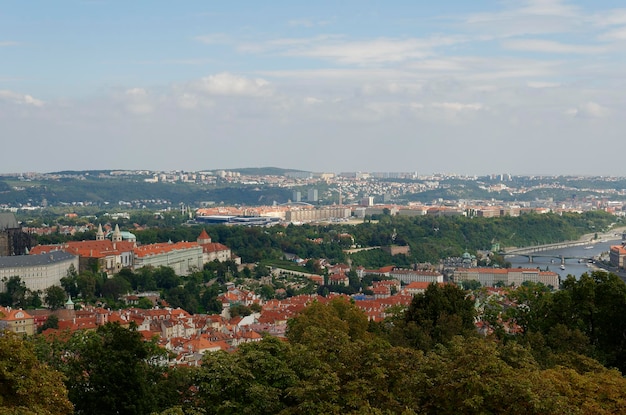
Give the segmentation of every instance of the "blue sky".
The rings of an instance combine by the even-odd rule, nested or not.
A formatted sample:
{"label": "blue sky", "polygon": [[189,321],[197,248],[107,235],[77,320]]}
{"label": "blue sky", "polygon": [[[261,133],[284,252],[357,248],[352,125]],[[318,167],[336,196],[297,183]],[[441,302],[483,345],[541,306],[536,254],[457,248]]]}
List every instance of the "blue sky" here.
{"label": "blue sky", "polygon": [[274,1],[270,2],[144,1],[8,1],[0,1],[0,135],[3,149],[17,156],[3,159],[0,172],[112,169],[194,170],[265,166],[324,171],[404,171],[461,173],[624,175],[623,162],[626,151],[626,6],[617,1],[582,2],[550,0],[516,1],[392,1]]}

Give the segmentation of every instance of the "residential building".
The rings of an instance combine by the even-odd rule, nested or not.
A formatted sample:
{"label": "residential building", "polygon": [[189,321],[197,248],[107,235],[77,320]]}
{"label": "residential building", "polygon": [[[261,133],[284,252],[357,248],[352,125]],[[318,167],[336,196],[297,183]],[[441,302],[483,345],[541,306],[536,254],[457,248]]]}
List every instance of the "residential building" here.
{"label": "residential building", "polygon": [[626,248],[624,245],[616,245],[610,247],[609,256],[611,266],[622,270],[625,268]]}
{"label": "residential building", "polygon": [[305,208],[297,209],[292,209],[284,213],[286,222],[306,222],[324,220],[335,218],[349,218],[351,215],[351,208],[332,206],[316,209],[303,209]]}
{"label": "residential building", "polygon": [[0,306],[0,331],[7,330],[17,334],[32,335],[35,333],[34,317],[22,309],[13,309],[10,307],[4,307]]}
{"label": "residential building", "polygon": [[318,189],[308,189],[307,194],[307,200],[309,203],[312,202],[317,202],[319,198],[318,193]]}

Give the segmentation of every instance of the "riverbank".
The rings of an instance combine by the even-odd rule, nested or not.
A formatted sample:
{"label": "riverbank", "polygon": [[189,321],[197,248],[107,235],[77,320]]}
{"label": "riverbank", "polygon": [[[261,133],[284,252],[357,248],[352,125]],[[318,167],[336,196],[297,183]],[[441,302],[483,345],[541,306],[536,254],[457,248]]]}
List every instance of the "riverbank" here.
{"label": "riverbank", "polygon": [[583,235],[578,241],[587,241],[590,243],[595,243],[603,241],[622,240],[622,236],[625,231],[626,233],[626,226],[620,227],[612,229],[604,233],[591,233]]}

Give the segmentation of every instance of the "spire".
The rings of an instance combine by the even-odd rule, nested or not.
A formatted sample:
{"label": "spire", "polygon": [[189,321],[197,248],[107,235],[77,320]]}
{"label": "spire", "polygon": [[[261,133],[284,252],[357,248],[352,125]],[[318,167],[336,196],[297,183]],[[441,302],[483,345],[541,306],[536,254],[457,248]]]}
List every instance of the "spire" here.
{"label": "spire", "polygon": [[120,230],[118,224],[116,224],[114,231],[112,235],[112,241],[115,242],[122,241],[122,235]]}
{"label": "spire", "polygon": [[103,230],[101,224],[99,224],[98,230],[96,234],[96,240],[104,240],[105,238]]}

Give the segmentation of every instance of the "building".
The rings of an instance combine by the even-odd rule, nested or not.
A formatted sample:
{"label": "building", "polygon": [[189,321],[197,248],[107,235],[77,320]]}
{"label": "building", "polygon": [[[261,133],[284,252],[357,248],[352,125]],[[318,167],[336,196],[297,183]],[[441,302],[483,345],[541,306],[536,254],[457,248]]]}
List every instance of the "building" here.
{"label": "building", "polygon": [[285,220],[288,222],[307,222],[325,220],[333,218],[347,218],[351,216],[351,209],[342,207],[324,207],[326,208],[314,209],[294,209],[290,210],[285,213]]}
{"label": "building", "polygon": [[211,262],[216,260],[220,262],[224,262],[230,260],[232,260],[239,264],[241,263],[241,258],[233,256],[230,248],[220,243],[213,242],[207,232],[203,230],[197,239],[197,243],[202,247],[203,253],[203,263]]}
{"label": "building", "polygon": [[406,284],[414,282],[437,283],[443,283],[443,276],[440,272],[428,271],[413,270],[401,269],[395,269],[390,271],[388,275],[393,278],[401,281]]}
{"label": "building", "polygon": [[[71,241],[56,245],[41,245],[33,248],[30,254],[51,254],[61,252],[65,252],[75,255],[79,258],[76,269],[80,271],[89,270],[95,270],[112,275],[117,273],[124,268],[136,269],[148,266],[156,267],[163,266],[171,267],[179,275],[187,275],[195,270],[201,270],[205,263],[217,260],[221,262],[231,260],[239,264],[242,259],[233,256],[230,248],[222,244],[213,242],[204,229],[196,242],[160,243],[140,246],[134,240],[134,235],[127,232],[121,232],[117,226],[111,235],[111,240],[105,238],[105,234],[100,226],[96,235],[96,241]],[[127,240],[124,240],[126,234]]]}
{"label": "building", "polygon": [[0,306],[0,331],[5,330],[24,335],[33,335],[35,331],[34,317],[22,309],[13,309],[10,307],[4,307]]}
{"label": "building", "polygon": [[56,245],[40,245],[35,247],[31,250],[31,254],[40,254],[51,253],[57,251],[64,251],[80,257],[78,270],[81,272],[87,270],[104,272],[111,276],[124,268],[134,268],[134,250],[137,246],[135,242],[114,240],[103,239],[92,241],[69,241],[65,243]]}
{"label": "building", "polygon": [[27,233],[23,232],[21,226],[13,213],[7,212],[2,212],[0,215],[0,256],[4,256],[23,255],[27,254],[32,245],[32,241],[30,237]]}
{"label": "building", "polygon": [[308,203],[309,202],[317,202],[319,197],[318,194],[318,189],[308,189],[307,196]]}
{"label": "building", "polygon": [[148,266],[155,267],[164,266],[172,268],[177,275],[188,275],[195,270],[201,270],[203,267],[203,248],[196,242],[179,242],[175,243],[169,242],[167,243],[161,243],[139,246],[134,249],[134,268],[136,269]]}
{"label": "building", "polygon": [[526,281],[531,282],[540,283],[558,289],[560,284],[559,277],[557,273],[549,271],[542,271],[536,268],[513,268],[509,269],[497,268],[456,268],[453,273],[452,280],[456,283],[460,283],[464,281],[478,281],[483,287],[493,287],[498,284],[506,286],[519,286]]}
{"label": "building", "polygon": [[76,271],[79,267],[79,257],[70,253],[61,251],[55,251],[44,254],[34,255],[8,256],[0,257],[0,292],[4,292],[6,288],[3,280],[16,276],[20,278],[27,288],[32,291],[43,290],[54,285],[60,285],[61,278],[66,277],[68,271],[73,267]]}
{"label": "building", "polygon": [[366,207],[370,207],[374,205],[374,197],[370,196],[366,196],[368,197],[363,197],[361,200],[360,205]]}
{"label": "building", "polygon": [[626,248],[624,245],[616,245],[610,247],[609,255],[610,261],[611,266],[622,270],[625,268]]}

